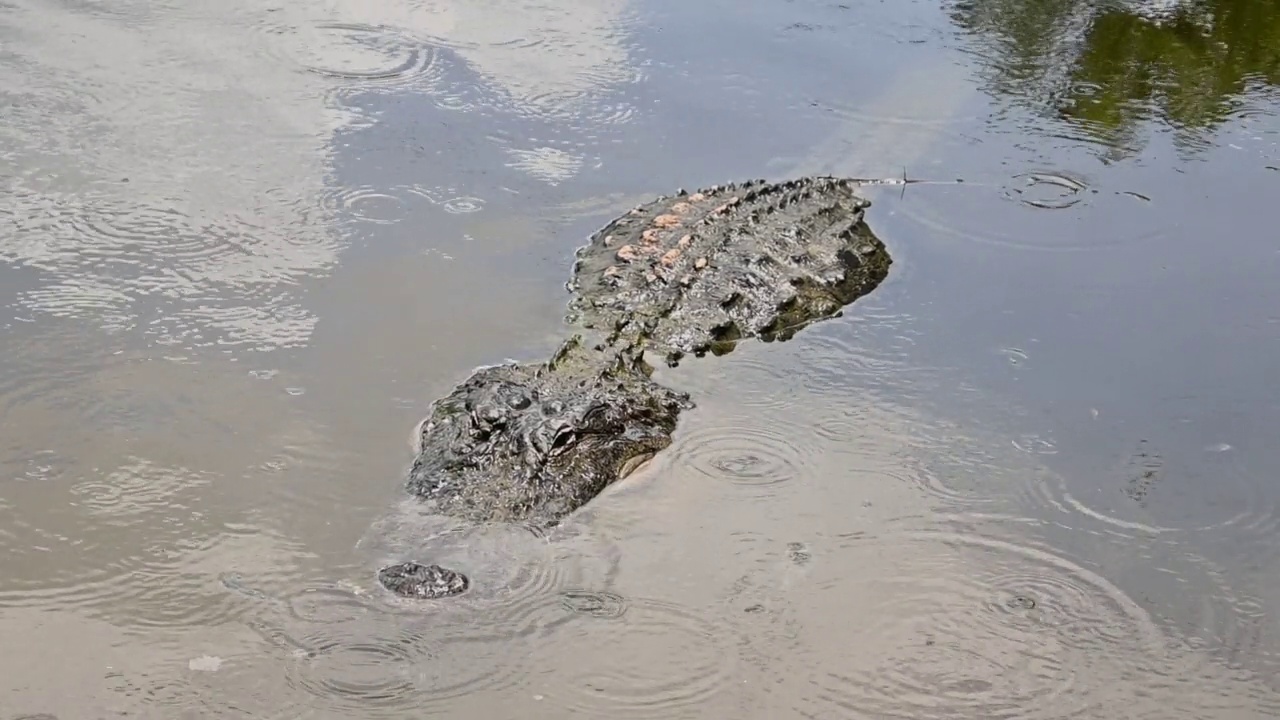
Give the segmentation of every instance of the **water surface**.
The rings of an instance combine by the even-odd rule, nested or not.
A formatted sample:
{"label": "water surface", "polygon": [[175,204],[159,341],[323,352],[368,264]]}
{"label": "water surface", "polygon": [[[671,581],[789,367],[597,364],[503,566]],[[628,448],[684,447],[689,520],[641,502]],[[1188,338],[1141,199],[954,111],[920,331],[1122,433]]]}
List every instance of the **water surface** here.
{"label": "water surface", "polygon": [[[655,0],[543,3],[115,3],[20,0],[0,6],[1,329],[0,638],[27,651],[0,659],[0,717],[481,717],[1254,718],[1280,714],[1277,452],[1280,255],[1266,213],[1280,185],[1280,13],[1266,0],[1122,3],[1016,1],[672,3]],[[555,543],[509,528],[458,529],[435,538],[402,489],[415,423],[476,365],[543,356],[559,341],[571,253],[594,228],[652,194],[730,180],[813,172],[926,180],[870,189],[872,223],[897,260],[888,282],[845,314],[784,343],[757,343],[660,373],[696,399],[669,451],[587,508]],[[467,568],[476,591],[449,604],[397,605],[376,592],[371,575],[381,562],[408,554]]]}

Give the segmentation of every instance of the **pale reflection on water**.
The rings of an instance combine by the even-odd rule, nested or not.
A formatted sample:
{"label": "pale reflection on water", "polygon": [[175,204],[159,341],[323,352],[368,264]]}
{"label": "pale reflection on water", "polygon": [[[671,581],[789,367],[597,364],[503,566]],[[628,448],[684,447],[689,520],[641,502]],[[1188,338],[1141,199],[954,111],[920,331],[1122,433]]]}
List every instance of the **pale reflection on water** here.
{"label": "pale reflection on water", "polygon": [[[122,3],[17,1],[0,7],[0,169],[0,292],[6,300],[0,373],[0,638],[21,652],[0,655],[0,717],[551,717],[1252,718],[1279,714],[1275,489],[1266,435],[1276,408],[1266,359],[1275,346],[1274,252],[1257,228],[1280,157],[1265,95],[1217,126],[1201,168],[1152,143],[1135,164],[1070,123],[1012,109],[1071,69],[1026,63],[1057,55],[1014,31],[1035,27],[1006,3],[882,3],[676,6],[660,3]],[[559,340],[570,251],[587,231],[652,193],[737,178],[806,172],[921,178],[935,183],[874,190],[873,221],[897,260],[889,282],[846,314],[783,344],[756,344],[659,374],[697,399],[671,447],[549,539],[508,527],[459,527],[423,516],[401,489],[413,429],[431,402],[478,364],[543,355]],[[445,604],[402,604],[377,592],[371,574],[381,561],[420,556],[467,570],[474,590]],[[1011,57],[1038,71],[1001,85],[986,75]],[[1237,230],[1228,254],[1203,241],[1229,220]],[[1046,24],[1076,27],[1090,10],[1080,5]]]}

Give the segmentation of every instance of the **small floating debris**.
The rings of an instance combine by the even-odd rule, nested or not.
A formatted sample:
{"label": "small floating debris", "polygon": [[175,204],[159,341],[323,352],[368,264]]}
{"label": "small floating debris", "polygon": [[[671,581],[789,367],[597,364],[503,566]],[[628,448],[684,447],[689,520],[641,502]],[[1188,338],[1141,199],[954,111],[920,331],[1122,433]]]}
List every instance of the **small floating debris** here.
{"label": "small floating debris", "polygon": [[1034,598],[1024,595],[1015,595],[1006,602],[1006,606],[1012,610],[1017,610],[1028,611],[1036,609],[1038,604]]}
{"label": "small floating debris", "polygon": [[215,672],[219,670],[225,661],[222,658],[208,655],[204,655],[199,657],[188,660],[188,670],[200,672]]}
{"label": "small floating debris", "polygon": [[811,555],[807,545],[801,542],[790,542],[788,545],[788,557],[795,565],[805,565],[810,561]]}
{"label": "small floating debris", "polygon": [[1120,191],[1118,194],[1130,196],[1144,201],[1150,202],[1151,198],[1145,195],[1132,191]]}

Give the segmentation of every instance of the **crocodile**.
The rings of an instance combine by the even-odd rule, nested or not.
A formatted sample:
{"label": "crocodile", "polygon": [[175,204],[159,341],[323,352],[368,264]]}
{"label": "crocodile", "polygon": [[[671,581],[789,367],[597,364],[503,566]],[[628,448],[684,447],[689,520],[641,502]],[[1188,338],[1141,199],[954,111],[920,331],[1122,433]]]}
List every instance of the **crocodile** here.
{"label": "crocodile", "polygon": [[[744,340],[785,341],[813,322],[840,315],[844,307],[873,290],[886,278],[892,261],[885,247],[863,221],[869,202],[856,193],[860,180],[811,175],[781,182],[754,180],[665,195],[635,207],[597,231],[577,252],[567,289],[572,295],[565,320],[576,330],[545,362],[512,362],[482,367],[433,405],[419,432],[418,449],[406,487],[435,513],[468,522],[523,523],[543,530],[554,526],[670,444],[681,412],[695,407],[688,395],[656,383],[649,355],[672,367],[687,356],[724,355]],[[380,569],[379,582],[394,594],[415,598],[438,598],[465,592],[470,584],[463,573],[439,566],[405,562]]]}

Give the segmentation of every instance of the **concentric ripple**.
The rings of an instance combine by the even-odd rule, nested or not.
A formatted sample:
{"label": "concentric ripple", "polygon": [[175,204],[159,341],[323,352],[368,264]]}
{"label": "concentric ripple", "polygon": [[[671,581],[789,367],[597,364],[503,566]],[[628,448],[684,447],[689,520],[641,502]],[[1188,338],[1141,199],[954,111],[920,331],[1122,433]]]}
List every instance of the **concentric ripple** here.
{"label": "concentric ripple", "polygon": [[508,524],[469,525],[426,514],[416,499],[406,498],[370,529],[362,543],[377,559],[375,566],[411,561],[436,564],[465,573],[470,581],[466,593],[436,602],[398,598],[385,591],[370,577],[369,590],[388,611],[407,617],[419,617],[426,611],[437,617],[482,614],[486,620],[476,628],[485,637],[500,641],[522,637],[541,632],[547,600],[567,591],[606,586],[616,568],[618,552],[610,540],[582,528],[548,538],[530,528]]}
{"label": "concentric ripple", "polygon": [[355,221],[376,224],[393,224],[401,221],[415,201],[429,200],[418,189],[411,186],[396,188],[377,189],[371,186],[360,186],[356,187],[328,187],[321,194],[320,203],[325,209]]}
{"label": "concentric ripple", "polygon": [[324,23],[305,31],[295,31],[292,35],[296,42],[295,57],[300,66],[317,75],[371,87],[408,86],[430,75],[437,58],[437,51],[433,45],[415,37],[408,31],[394,27],[353,23]]}
{"label": "concentric ripple", "polygon": [[274,206],[264,205],[213,221],[175,208],[149,206],[103,192],[66,196],[19,188],[8,196],[17,210],[10,217],[0,216],[0,229],[10,230],[17,240],[0,249],[0,259],[48,273],[41,285],[21,294],[19,304],[26,314],[88,319],[109,332],[138,331],[165,345],[202,346],[244,344],[282,347],[305,342],[315,319],[297,305],[287,285],[330,264],[337,241],[301,219],[294,223],[266,223],[248,216],[294,215],[287,200],[267,190],[261,194]]}
{"label": "concentric ripple", "polygon": [[1004,197],[1030,207],[1044,209],[1065,209],[1082,201],[1086,196],[1082,194],[1090,188],[1086,182],[1067,173],[1025,173],[1014,177],[1015,183],[1010,184],[1004,191]]}
{"label": "concentric ripple", "polygon": [[803,478],[817,449],[812,430],[796,426],[782,418],[757,415],[751,418],[735,416],[708,418],[699,426],[678,434],[669,452],[673,465],[690,467],[709,478],[747,486],[765,486],[793,482]]}
{"label": "concentric ripple", "polygon": [[597,618],[610,619],[622,617],[626,613],[627,605],[625,598],[614,593],[606,592],[597,592],[582,590],[573,590],[562,593],[563,606],[572,612]]}
{"label": "concentric ripple", "polygon": [[449,614],[460,608],[468,612],[484,612],[489,619],[484,630],[487,635],[501,639],[523,635],[536,629],[533,609],[559,587],[568,582],[545,542],[522,528],[482,527],[473,529],[461,528],[423,539],[418,552],[406,555],[397,560],[436,564],[465,573],[470,583],[466,593],[437,602],[395,597],[373,581],[372,585],[387,604],[408,615],[421,614],[427,606],[433,607],[433,612]]}
{"label": "concentric ripple", "polygon": [[[1280,529],[1280,508],[1265,488],[1264,473],[1251,466],[1237,449],[1221,450],[1212,445],[1197,451],[1171,445],[1178,454],[1166,458],[1164,447],[1144,440],[1134,444],[1131,451],[1107,476],[1108,486],[1086,490],[1071,487],[1067,477],[1059,477],[1054,490],[1056,508],[1082,514],[1122,530],[1147,534],[1192,533],[1231,529],[1242,530],[1255,537],[1272,538]],[[1192,503],[1196,510],[1194,518],[1161,517],[1165,496],[1177,494],[1180,507],[1187,502],[1187,493],[1208,493],[1203,502]]]}
{"label": "concentric ripple", "polygon": [[[976,180],[954,185],[934,185],[926,195],[920,194],[915,202],[901,204],[900,212],[904,217],[942,235],[1000,247],[1057,252],[1093,250],[1149,241],[1165,235],[1171,228],[1168,213],[1157,200],[1135,188],[1101,189],[1071,172],[1046,170],[1018,175],[1001,181],[987,182]],[[960,224],[967,219],[981,224],[970,227]]]}
{"label": "concentric ripple", "polygon": [[120,642],[112,646],[115,658],[102,672],[103,689],[108,690],[101,717],[251,717],[263,720],[313,717],[307,693],[289,691],[286,668],[292,659],[286,653],[274,652],[252,633],[233,628],[217,630],[210,628],[211,632],[183,634],[183,640],[147,640],[147,653],[136,652],[134,644]]}
{"label": "concentric ripple", "polygon": [[[632,122],[638,113],[636,104],[625,99],[613,99],[595,86],[572,91],[540,94],[523,98],[512,110],[532,119],[555,121],[580,127],[613,128]],[[619,86],[628,80],[615,81]],[[629,82],[640,82],[637,78]]]}
{"label": "concentric ripple", "polygon": [[[227,557],[263,557],[262,536],[230,534],[184,538],[157,536],[154,544],[123,555],[112,540],[112,530],[120,531],[108,525],[105,530],[91,531],[82,526],[74,554],[62,550],[68,539],[31,527],[18,527],[18,533],[31,557],[23,561],[44,571],[37,579],[9,578],[0,594],[0,607],[50,607],[85,610],[91,615],[134,628],[176,628],[215,625],[237,619],[253,606],[244,596],[226,592],[217,575],[201,565],[222,565]],[[293,578],[293,570],[284,563],[274,572],[283,582]],[[108,560],[111,550],[117,555]],[[73,554],[75,560],[63,559]]]}
{"label": "concentric ripple", "polygon": [[[268,532],[241,533],[226,524],[209,525],[201,493],[212,479],[209,475],[136,457],[125,457],[116,468],[88,468],[59,453],[38,452],[7,466],[12,478],[29,480],[7,484],[4,503],[0,505],[0,549],[11,562],[0,596],[0,606],[15,608],[55,607],[104,618],[128,627],[183,627],[224,622],[239,615],[246,607],[240,599],[218,591],[215,567],[239,557],[272,558],[271,551],[290,544]],[[286,560],[278,568],[279,577],[290,577],[290,563]]]}
{"label": "concentric ripple", "polygon": [[429,714],[441,711],[458,698],[475,693],[500,692],[528,682],[532,674],[528,664],[530,636],[495,636],[486,610],[473,604],[418,606],[414,613],[391,607],[375,598],[329,590],[304,612],[298,612],[298,595],[285,602],[266,602],[250,625],[261,637],[284,654],[285,683],[291,690],[311,697],[310,706],[346,717],[405,717],[407,713]]}
{"label": "concentric ripple", "polygon": [[320,193],[319,204],[326,212],[341,219],[361,223],[388,225],[399,223],[410,217],[417,207],[437,207],[448,214],[464,214],[477,212],[483,209],[485,201],[481,198],[459,194],[454,188],[406,184],[376,187],[370,185],[327,187]]}
{"label": "concentric ripple", "polygon": [[845,312],[851,318],[839,320],[857,326],[824,328],[806,338],[797,355],[797,367],[788,367],[811,392],[826,394],[856,384],[866,392],[890,388],[895,396],[911,391],[911,384],[903,381],[903,373],[911,368],[908,361],[910,354],[909,341],[894,330],[907,324],[902,316],[877,315],[868,307],[859,307],[856,303]]}
{"label": "concentric ripple", "polygon": [[[1116,586],[1090,570],[1040,547],[971,534],[926,531],[894,534],[877,539],[855,538],[839,553],[853,554],[840,567],[863,567],[867,572],[857,578],[834,578],[820,585],[826,593],[836,593],[857,619],[834,636],[818,639],[841,657],[816,670],[810,710],[819,715],[853,709],[871,716],[889,718],[1032,718],[1040,720],[1103,716],[1128,694],[1141,694],[1141,685],[1120,680],[1137,669],[1150,670],[1165,656],[1166,639],[1145,611]],[[830,659],[822,647],[813,654]]]}
{"label": "concentric ripple", "polygon": [[662,601],[630,598],[625,614],[612,614],[605,617],[582,617],[579,608],[559,606],[560,613],[573,613],[574,618],[537,643],[532,667],[556,669],[545,699],[570,713],[591,717],[628,718],[668,718],[685,709],[697,707],[730,688],[738,662],[737,648],[725,624],[689,608]]}
{"label": "concentric ripple", "polygon": [[[1009,443],[1003,438],[996,438],[980,424],[947,420],[948,413],[931,411],[937,398],[955,395],[938,369],[913,367],[909,360],[912,337],[897,316],[887,315],[854,329],[830,325],[797,342],[793,360],[784,364],[794,378],[774,370],[775,382],[752,378],[743,385],[776,386],[771,398],[785,399],[791,415],[804,414],[824,468],[839,468],[844,477],[860,486],[902,486],[929,500],[934,510],[956,512],[1010,510],[1012,500],[1031,500],[1033,504],[1044,504],[1043,480],[1029,471],[1029,461],[1014,452],[993,453],[991,448]],[[872,349],[858,350],[863,343]]]}
{"label": "concentric ripple", "polygon": [[[290,597],[286,608],[277,603],[275,626],[262,634],[300,659],[290,670],[293,683],[344,714],[392,716],[407,710],[428,714],[463,696],[506,691],[530,681],[557,663],[538,663],[534,650],[550,648],[558,631],[581,622],[613,626],[632,617],[634,604],[604,588],[610,584],[617,554],[608,540],[584,527],[574,527],[551,538],[516,525],[459,525],[446,518],[424,514],[420,503],[407,498],[374,526],[361,544],[378,558],[371,566],[390,560],[416,559],[461,569],[472,578],[468,593],[437,602],[405,600],[379,589],[370,575],[367,594],[348,594],[339,588]],[[582,648],[563,647],[563,654],[573,658]],[[413,668],[406,674],[396,666]]]}
{"label": "concentric ripple", "polygon": [[252,600],[263,608],[270,607],[287,613],[292,619],[309,623],[321,624],[340,623],[354,621],[378,611],[376,604],[361,588],[338,583],[305,583],[281,597],[277,597],[270,591],[247,579],[238,573],[223,573],[220,578],[221,585],[227,590]]}
{"label": "concentric ripple", "polygon": [[440,203],[442,208],[447,212],[451,214],[465,214],[477,212],[483,208],[484,202],[482,199],[475,197],[462,196],[460,197],[451,197]]}
{"label": "concentric ripple", "polygon": [[209,483],[209,477],[205,474],[181,468],[169,468],[157,465],[143,458],[127,458],[125,463],[115,471],[91,476],[77,483],[70,490],[79,505],[92,513],[114,518],[137,516],[162,510],[176,511],[187,509],[181,500],[182,494]]}
{"label": "concentric ripple", "polygon": [[566,181],[578,173],[583,165],[584,159],[579,155],[555,147],[541,147],[530,149],[509,148],[507,152],[513,158],[507,165],[527,173],[533,177],[553,185]]}
{"label": "concentric ripple", "polygon": [[333,709],[346,711],[365,717],[387,716],[412,708],[420,701],[415,666],[429,661],[426,643],[408,633],[386,634],[342,634],[331,632],[298,638],[297,659],[289,665],[289,684],[324,700],[326,705]]}

